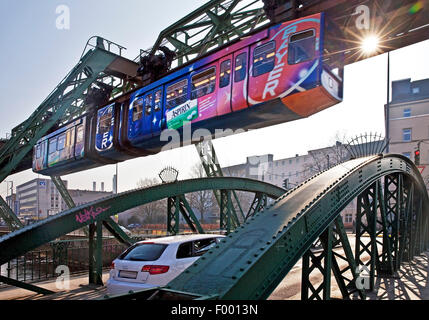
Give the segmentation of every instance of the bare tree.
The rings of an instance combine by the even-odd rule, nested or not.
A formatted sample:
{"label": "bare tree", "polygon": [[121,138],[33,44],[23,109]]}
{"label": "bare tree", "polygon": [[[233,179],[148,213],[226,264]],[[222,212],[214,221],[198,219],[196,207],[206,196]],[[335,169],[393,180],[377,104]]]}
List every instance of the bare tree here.
{"label": "bare tree", "polygon": [[[200,213],[201,217],[200,222],[204,224],[204,216],[207,214],[213,213],[216,207],[216,200],[214,194],[212,190],[203,190],[194,192],[187,195],[187,199],[189,202],[191,207],[195,209]],[[191,177],[196,178],[201,178],[206,177],[205,171],[201,163],[196,163],[192,168],[190,173]]]}
{"label": "bare tree", "polygon": [[[158,200],[160,201],[155,201],[138,207],[139,211],[143,216],[143,221],[147,223],[156,223],[165,222],[166,220],[167,208],[165,200]],[[149,187],[160,184],[156,178],[148,179],[150,178],[144,178],[146,179],[141,179],[136,183],[139,188]]]}

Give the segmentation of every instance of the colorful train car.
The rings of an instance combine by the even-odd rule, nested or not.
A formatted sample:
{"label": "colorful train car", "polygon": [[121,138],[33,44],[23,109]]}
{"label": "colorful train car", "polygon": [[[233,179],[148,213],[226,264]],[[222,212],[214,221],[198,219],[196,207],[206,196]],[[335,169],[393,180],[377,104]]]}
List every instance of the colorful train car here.
{"label": "colorful train car", "polygon": [[[123,161],[133,157],[150,155],[162,151],[163,146],[178,147],[185,144],[198,142],[194,134],[216,136],[218,130],[256,129],[307,117],[342,101],[343,95],[343,69],[344,59],[341,47],[343,38],[338,28],[327,20],[322,12],[311,16],[271,26],[236,41],[214,52],[171,72],[155,82],[132,92],[100,108],[88,119],[90,127],[85,139],[88,152],[80,158],[74,156],[76,161],[81,161],[81,165],[67,163],[72,157],[54,163],[49,159],[51,144],[45,140],[61,135],[65,127],[40,140],[35,148],[33,171],[50,175],[54,172],[69,173],[108,163]],[[168,135],[180,137],[174,145]],[[78,143],[76,139],[68,142]]]}

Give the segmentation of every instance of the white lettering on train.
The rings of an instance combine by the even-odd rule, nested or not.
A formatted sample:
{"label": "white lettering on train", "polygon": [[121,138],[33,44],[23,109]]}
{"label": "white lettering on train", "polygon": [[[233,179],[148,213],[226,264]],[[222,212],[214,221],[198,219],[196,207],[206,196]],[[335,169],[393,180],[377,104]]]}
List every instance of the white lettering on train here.
{"label": "white lettering on train", "polygon": [[109,140],[108,141],[109,136],[109,132],[105,132],[103,135],[102,144],[102,149],[107,148],[107,144]]}
{"label": "white lettering on train", "polygon": [[276,53],[276,64],[272,71],[270,72],[264,89],[262,99],[263,97],[264,101],[269,93],[272,97],[276,96],[275,90],[279,84],[278,78],[280,78],[283,71],[284,63],[283,58],[288,52],[288,43],[290,34],[296,32],[297,28],[298,27],[294,26],[285,29],[283,33],[282,40],[284,40],[282,44],[279,48]]}

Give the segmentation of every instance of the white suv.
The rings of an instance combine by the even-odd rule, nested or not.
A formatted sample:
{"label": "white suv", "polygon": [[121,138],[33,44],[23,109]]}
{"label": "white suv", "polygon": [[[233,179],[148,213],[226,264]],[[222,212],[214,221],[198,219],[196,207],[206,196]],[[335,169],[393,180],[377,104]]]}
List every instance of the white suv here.
{"label": "white suv", "polygon": [[222,235],[216,235],[200,234],[198,235],[182,235],[159,238],[137,242],[112,262],[112,266],[110,272],[110,277],[106,284],[107,288],[107,295],[113,295],[127,293],[131,290],[136,291],[159,286],[164,286],[185,270],[202,255],[215,245],[221,241]]}

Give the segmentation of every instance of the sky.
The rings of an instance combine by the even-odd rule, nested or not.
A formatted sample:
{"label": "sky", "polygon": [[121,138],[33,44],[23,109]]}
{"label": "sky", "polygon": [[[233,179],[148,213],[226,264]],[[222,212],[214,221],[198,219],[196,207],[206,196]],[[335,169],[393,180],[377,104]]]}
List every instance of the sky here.
{"label": "sky", "polygon": [[[151,47],[162,30],[199,7],[204,2],[195,0],[165,0],[161,1],[145,0],[105,1],[87,0],[62,1],[50,0],[39,1],[29,0],[0,0],[0,39],[1,43],[0,58],[0,137],[5,137],[9,131],[28,117],[73,67],[77,63],[87,41],[91,36],[98,35],[127,47],[126,58],[134,59],[140,50]],[[351,138],[356,135],[367,132],[384,133],[384,106],[387,94],[387,54],[379,56],[346,66],[344,80],[344,101],[330,108],[308,118],[215,140],[214,144],[221,166],[233,165],[245,162],[247,156],[269,154],[274,154],[274,159],[291,157],[297,154],[306,154],[308,150],[334,145],[336,136]],[[167,166],[173,166],[179,170],[179,179],[188,179],[192,166],[200,160],[193,145],[147,157],[134,159],[118,164],[118,188],[120,192],[135,188],[140,179],[157,177],[160,170]],[[391,52],[391,81],[409,78],[416,80],[429,78],[429,40]],[[115,171],[115,164],[65,176],[63,180],[68,180],[69,188],[92,189],[92,182],[96,180],[98,189],[103,180],[106,190],[112,190],[112,178]],[[56,28],[57,13],[56,8],[60,5],[66,5],[70,10],[70,30],[60,30]],[[38,176],[29,170],[7,177],[16,186]],[[0,185],[0,194],[5,197],[7,190],[7,183],[3,181]]]}

